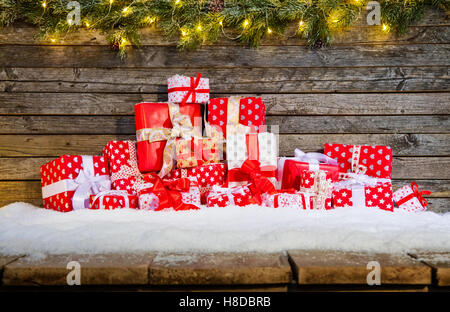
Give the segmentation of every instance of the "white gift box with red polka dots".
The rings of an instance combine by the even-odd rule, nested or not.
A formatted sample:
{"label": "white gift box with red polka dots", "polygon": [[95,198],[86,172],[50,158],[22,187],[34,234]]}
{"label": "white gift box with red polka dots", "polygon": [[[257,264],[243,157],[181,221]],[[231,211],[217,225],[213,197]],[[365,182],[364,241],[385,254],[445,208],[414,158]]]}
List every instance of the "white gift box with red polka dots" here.
{"label": "white gift box with red polka dots", "polygon": [[209,98],[209,78],[199,78],[198,84],[196,84],[197,77],[190,77],[179,75],[174,75],[168,79],[168,101],[174,103],[182,103],[188,94],[190,94],[184,102],[185,103],[207,104]]}

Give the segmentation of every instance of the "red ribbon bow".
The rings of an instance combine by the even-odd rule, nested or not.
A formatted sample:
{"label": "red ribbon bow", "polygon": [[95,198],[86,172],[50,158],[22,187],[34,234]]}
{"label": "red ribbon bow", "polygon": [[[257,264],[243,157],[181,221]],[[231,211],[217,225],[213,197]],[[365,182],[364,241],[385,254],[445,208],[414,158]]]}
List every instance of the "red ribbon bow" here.
{"label": "red ribbon bow", "polygon": [[271,194],[276,192],[275,188],[273,184],[268,178],[274,176],[274,170],[263,170],[260,165],[260,163],[258,160],[254,160],[246,159],[240,168],[236,168],[229,171],[233,181],[250,181],[251,183],[249,187],[252,193],[259,204],[263,203],[262,202],[261,196],[263,193],[267,193]]}
{"label": "red ribbon bow", "polygon": [[427,200],[422,197],[422,195],[430,195],[432,192],[428,190],[424,190],[419,192],[419,188],[416,182],[412,182],[411,184],[411,188],[413,192],[405,197],[395,203],[399,206],[405,203],[411,199],[415,197],[417,197],[423,208],[424,207],[425,208],[428,204]]}
{"label": "red ribbon bow", "polygon": [[141,195],[149,192],[153,193],[158,197],[159,201],[159,207],[154,211],[164,210],[162,209],[174,207],[172,208],[177,211],[182,210],[197,210],[200,208],[192,204],[187,204],[182,201],[182,196],[181,192],[185,192],[189,191],[191,185],[191,181],[187,178],[182,178],[170,181],[163,181],[159,176],[155,174],[151,174],[152,178],[153,187],[144,190],[139,193]]}
{"label": "red ribbon bow", "polygon": [[189,77],[190,79],[190,86],[188,87],[178,87],[170,88],[168,89],[168,93],[181,91],[187,91],[187,92],[180,104],[185,104],[191,95],[192,95],[191,103],[195,103],[196,99],[196,93],[207,93],[210,91],[207,89],[196,89],[200,83],[201,75],[200,73],[197,73],[197,76],[194,81],[194,77]]}

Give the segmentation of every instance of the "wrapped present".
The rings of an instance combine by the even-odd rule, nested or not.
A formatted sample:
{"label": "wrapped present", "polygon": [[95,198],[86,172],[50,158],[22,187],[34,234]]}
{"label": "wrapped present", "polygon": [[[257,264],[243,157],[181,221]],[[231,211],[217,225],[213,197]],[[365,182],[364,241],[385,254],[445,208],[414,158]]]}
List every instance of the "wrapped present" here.
{"label": "wrapped present", "polygon": [[333,205],[335,208],[340,207],[352,207],[361,209],[366,207],[373,208],[378,208],[382,210],[390,211],[394,210],[393,201],[392,185],[390,179],[374,178],[360,174],[349,173],[348,179],[334,184],[333,195]]}
{"label": "wrapped present", "polygon": [[171,171],[175,160],[175,143],[177,138],[181,138],[190,140],[194,137],[201,137],[202,127],[202,123],[200,107],[198,104],[184,104],[162,103],[140,103],[135,105],[135,115],[137,146],[137,154],[139,169],[142,173],[160,171],[159,174],[162,178]]}
{"label": "wrapped present", "polygon": [[240,124],[257,128],[261,126],[265,125],[265,103],[260,97],[244,97],[234,96],[227,98],[218,98],[210,100],[208,106],[208,122],[222,133],[225,139],[227,136],[227,125],[236,125]]}
{"label": "wrapped present", "polygon": [[299,191],[291,190],[292,191],[279,190],[272,194],[266,193],[262,195],[263,203],[266,207],[281,208],[292,208],[299,209],[308,210],[312,209],[314,205],[313,200],[313,193],[304,193]]}
{"label": "wrapped present", "polygon": [[332,208],[332,198],[333,184],[334,184],[332,180],[327,172],[321,170],[317,171],[312,171],[308,170],[302,172],[300,191],[304,193],[308,193],[311,194],[311,201],[312,203],[309,208],[317,210],[328,210]]}
{"label": "wrapped present", "polygon": [[91,195],[89,201],[89,209],[109,210],[120,209],[125,208],[138,209],[138,199],[136,195],[132,195],[125,191],[112,190],[108,191],[101,192],[95,195]]}
{"label": "wrapped present", "polygon": [[399,189],[393,193],[393,199],[395,203],[399,208],[400,210],[404,210],[410,212],[418,212],[425,211],[427,208],[428,202],[421,196],[426,195],[430,195],[432,191],[424,190],[419,192],[419,188],[416,182],[412,182],[411,185],[404,186]]}
{"label": "wrapped present", "polygon": [[196,178],[188,178],[170,179],[162,180],[159,176],[152,174],[153,179],[146,184],[142,185],[140,190],[138,191],[139,203],[140,209],[151,210],[157,211],[169,208],[173,208],[175,211],[199,209],[198,205],[200,205],[200,192]]}
{"label": "wrapped present", "polygon": [[199,72],[196,77],[188,77],[180,75],[175,75],[169,78],[168,79],[168,101],[174,103],[180,103],[182,104],[189,103],[206,104],[209,99],[209,78],[201,78],[201,74]]}
{"label": "wrapped present", "polygon": [[220,162],[221,148],[219,145],[220,144],[218,140],[211,138],[193,138],[193,140],[176,140],[176,150],[177,168],[187,168],[200,166],[205,164],[218,163]]}
{"label": "wrapped present", "polygon": [[131,194],[136,194],[143,184],[147,183],[146,175],[141,173],[138,168],[138,164],[136,152],[136,141],[109,141],[103,150],[103,154],[109,165],[109,170],[111,177],[112,190],[121,190],[126,191]]}
{"label": "wrapped present", "polygon": [[328,178],[335,182],[339,180],[339,170],[337,161],[321,153],[305,153],[299,149],[295,149],[295,157],[280,157],[278,160],[277,172],[278,188],[281,189],[286,189],[293,188],[297,190],[300,190],[302,172],[307,171],[318,171],[320,170],[326,172]]}
{"label": "wrapped present", "polygon": [[238,206],[244,206],[254,204],[259,204],[257,200],[253,196],[252,192],[248,186],[240,186],[231,188],[227,188],[221,187],[214,185],[207,197],[207,207],[224,207],[233,205]]}
{"label": "wrapped present", "polygon": [[325,144],[324,153],[328,156],[336,160],[339,164],[340,178],[345,178],[346,173],[351,173],[364,174],[376,178],[380,178],[391,179],[392,165],[392,149],[387,146],[350,145],[340,144],[329,144]]}
{"label": "wrapped present", "polygon": [[258,133],[251,133],[249,128],[241,125],[235,126],[230,125],[226,127],[228,128],[226,149],[228,166],[227,184],[231,187],[248,184],[250,175],[242,166],[246,160],[258,160],[259,168],[252,168],[256,172],[269,179],[276,186],[277,156],[278,158],[278,144],[276,135],[268,132]]}
{"label": "wrapped present", "polygon": [[110,190],[110,182],[107,164],[103,156],[96,156],[64,155],[40,167],[43,203],[45,208],[64,212],[68,212],[74,210],[89,208],[89,200],[90,196],[106,190]]}
{"label": "wrapped present", "polygon": [[165,177],[169,179],[182,178],[196,177],[199,185],[201,197],[201,203],[206,205],[206,198],[212,187],[214,185],[222,186],[225,182],[225,179],[227,171],[227,165],[222,163],[213,163],[215,164],[203,165],[198,167],[183,169],[176,169],[171,172]]}

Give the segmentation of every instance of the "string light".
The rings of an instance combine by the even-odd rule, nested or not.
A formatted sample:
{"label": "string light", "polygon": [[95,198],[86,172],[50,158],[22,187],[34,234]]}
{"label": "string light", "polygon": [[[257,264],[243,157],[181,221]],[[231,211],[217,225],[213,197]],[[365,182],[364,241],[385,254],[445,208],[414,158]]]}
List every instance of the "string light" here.
{"label": "string light", "polygon": [[181,34],[182,32],[182,36],[186,36],[187,35],[186,31],[182,30]]}
{"label": "string light", "polygon": [[197,26],[197,30],[200,31],[202,30],[202,28],[200,24]]}
{"label": "string light", "polygon": [[113,1],[114,0],[109,0],[110,5],[112,5]]}
{"label": "string light", "polygon": [[389,32],[390,28],[389,25],[385,24],[382,25],[382,30],[385,32]]}
{"label": "string light", "polygon": [[246,19],[245,21],[244,19],[243,26],[245,28],[249,25],[249,21]]}
{"label": "string light", "polygon": [[151,17],[147,17],[147,22],[151,24],[155,22],[155,18]]}
{"label": "string light", "polygon": [[221,19],[219,22],[219,25],[223,26],[223,21]]}
{"label": "string light", "polygon": [[53,43],[57,42],[56,41],[56,39],[54,38],[52,38],[49,40]]}
{"label": "string light", "polygon": [[272,31],[269,27],[267,30],[268,34],[271,34],[272,32]]}
{"label": "string light", "polygon": [[89,28],[90,26],[89,22],[85,22],[86,27]]}
{"label": "string light", "polygon": [[177,5],[181,5],[181,0],[175,0],[175,4]]}
{"label": "string light", "polygon": [[127,40],[124,38],[122,38],[121,41],[121,45],[126,45],[127,44]]}
{"label": "string light", "polygon": [[42,2],[42,7],[45,9],[47,5],[46,1]]}

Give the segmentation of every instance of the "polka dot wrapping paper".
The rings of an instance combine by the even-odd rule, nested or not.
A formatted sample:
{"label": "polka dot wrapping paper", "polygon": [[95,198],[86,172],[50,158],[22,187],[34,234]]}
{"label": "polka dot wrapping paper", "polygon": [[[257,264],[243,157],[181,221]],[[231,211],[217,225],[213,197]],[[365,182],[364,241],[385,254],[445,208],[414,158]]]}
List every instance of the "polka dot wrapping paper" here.
{"label": "polka dot wrapping paper", "polygon": [[197,77],[190,77],[179,75],[174,75],[168,79],[168,101],[174,103],[187,103],[206,104],[209,99],[209,78],[202,78],[198,74]]}
{"label": "polka dot wrapping paper", "polygon": [[[89,208],[91,209],[95,209],[110,210],[126,208],[137,209],[138,207],[138,199],[136,195],[127,194],[127,195],[106,195],[100,196],[96,199],[96,195],[90,195]],[[129,203],[127,208],[126,203]],[[128,198],[126,200],[125,196]]]}
{"label": "polka dot wrapping paper", "polygon": [[351,145],[341,144],[333,144],[325,143],[324,152],[325,155],[334,159],[338,162],[339,172],[344,174],[352,172],[357,173],[363,173],[371,177],[391,179],[392,171],[392,149],[388,146]]}
{"label": "polka dot wrapping paper", "polygon": [[222,188],[215,185],[207,197],[207,203],[208,207],[224,207],[232,205],[241,206],[245,206],[253,204],[258,204],[255,198],[254,198],[250,189],[248,186],[241,186],[230,188]]}
{"label": "polka dot wrapping paper", "polygon": [[419,191],[418,185],[414,182],[412,182],[411,185],[404,186],[397,190],[393,195],[393,200],[397,205],[399,210],[403,210],[409,212],[419,212],[426,211],[428,203],[421,195],[429,195],[432,193],[426,190],[424,191]]}

